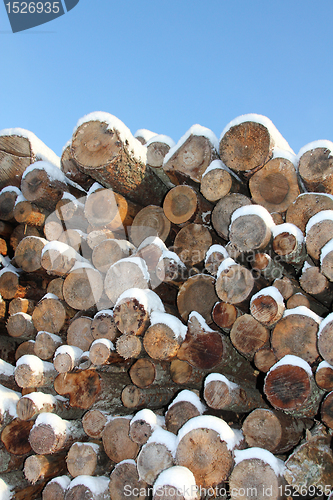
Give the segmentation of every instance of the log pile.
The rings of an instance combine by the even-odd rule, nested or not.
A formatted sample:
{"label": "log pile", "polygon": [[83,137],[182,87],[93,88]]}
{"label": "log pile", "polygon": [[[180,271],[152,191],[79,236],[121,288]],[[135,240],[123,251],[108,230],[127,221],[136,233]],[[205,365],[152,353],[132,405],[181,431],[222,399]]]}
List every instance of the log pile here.
{"label": "log pile", "polygon": [[296,156],[271,121],[259,115],[245,115],[230,122],[218,140],[210,130],[195,124],[176,144],[166,136],[140,131],[134,136],[118,119],[106,113],[93,113],[80,120],[60,159],[29,132],[11,128],[0,132],[0,244],[0,499],[116,500],[126,498],[177,500],[296,498],[326,498],[333,489],[333,456],[331,445],[333,426],[333,241],[331,234],[333,215],[331,159],[333,144],[326,140],[306,145]]}

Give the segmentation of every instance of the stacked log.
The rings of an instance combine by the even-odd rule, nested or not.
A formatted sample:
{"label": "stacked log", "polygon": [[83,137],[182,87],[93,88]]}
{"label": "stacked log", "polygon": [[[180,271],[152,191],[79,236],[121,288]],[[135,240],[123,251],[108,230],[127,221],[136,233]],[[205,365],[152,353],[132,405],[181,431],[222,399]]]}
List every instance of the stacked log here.
{"label": "stacked log", "polygon": [[333,209],[330,167],[331,142],[310,143],[296,156],[268,118],[257,115],[240,116],[225,128],[219,141],[211,131],[198,125],[191,127],[176,145],[166,136],[154,134],[133,136],[122,122],[108,113],[92,113],[79,121],[61,159],[33,152],[31,135],[18,130],[0,132],[0,167],[8,163],[22,170],[4,177],[0,197],[0,429],[0,490],[9,498],[78,499],[169,498],[205,500],[212,498],[289,498],[304,483],[307,497],[330,493],[333,486],[333,456],[330,445],[333,426],[333,389],[332,318],[333,246],[331,235]]}

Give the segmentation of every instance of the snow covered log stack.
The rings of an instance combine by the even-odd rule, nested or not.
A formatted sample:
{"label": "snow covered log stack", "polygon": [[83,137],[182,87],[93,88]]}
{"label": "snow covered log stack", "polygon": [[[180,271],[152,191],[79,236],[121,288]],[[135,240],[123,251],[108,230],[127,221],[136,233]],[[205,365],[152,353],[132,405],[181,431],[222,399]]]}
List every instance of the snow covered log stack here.
{"label": "snow covered log stack", "polygon": [[156,500],[239,499],[325,498],[333,488],[333,456],[331,446],[333,423],[333,284],[333,212],[332,159],[333,143],[321,140],[307,145],[296,155],[268,118],[258,115],[244,115],[229,123],[218,140],[210,130],[195,124],[176,145],[169,137],[140,130],[133,136],[121,121],[106,113],[92,113],[79,121],[60,159],[30,132],[18,128],[0,131],[0,431],[0,498],[59,500],[146,498]]}

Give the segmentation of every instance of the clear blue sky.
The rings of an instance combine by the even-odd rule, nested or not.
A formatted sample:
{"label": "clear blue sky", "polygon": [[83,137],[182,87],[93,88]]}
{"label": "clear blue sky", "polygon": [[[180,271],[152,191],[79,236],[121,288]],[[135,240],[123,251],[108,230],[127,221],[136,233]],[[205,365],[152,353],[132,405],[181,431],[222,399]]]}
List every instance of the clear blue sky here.
{"label": "clear blue sky", "polygon": [[134,132],[139,128],[147,128],[157,133],[169,135],[176,141],[195,123],[208,127],[219,137],[226,124],[235,117],[247,113],[258,113],[269,117],[296,152],[310,141],[321,139],[333,140],[333,0],[310,1],[306,0],[205,0],[121,0],[80,0],[79,4],[67,14],[45,25],[12,35],[3,2],[0,3],[0,128],[21,127],[32,131],[59,155],[81,116],[93,111],[106,111],[117,116]]}

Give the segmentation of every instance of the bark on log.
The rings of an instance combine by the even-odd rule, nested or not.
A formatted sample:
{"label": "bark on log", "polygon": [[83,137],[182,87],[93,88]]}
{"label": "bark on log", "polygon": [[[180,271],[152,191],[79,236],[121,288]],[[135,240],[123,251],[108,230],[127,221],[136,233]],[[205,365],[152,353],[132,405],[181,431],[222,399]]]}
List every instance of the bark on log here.
{"label": "bark on log", "polygon": [[[290,355],[289,356],[274,365],[266,376],[264,384],[264,392],[270,404],[276,409],[284,411],[287,414],[296,417],[307,417],[312,418],[317,413],[319,405],[323,395],[323,391],[318,388],[311,371],[309,365],[305,366],[298,356]],[[283,360],[285,364],[280,364]]]}
{"label": "bark on log", "polygon": [[276,212],[281,213],[285,212],[294,201],[300,193],[296,169],[291,160],[283,157],[274,157],[268,161],[265,165],[250,178],[249,183],[249,187],[253,202],[263,206],[270,212]]}
{"label": "bark on log", "polygon": [[53,384],[54,380],[57,375],[57,371],[55,369],[53,364],[47,361],[43,361],[35,355],[25,355],[20,358],[16,364],[15,373],[15,379],[19,387],[26,388],[46,387]]}
{"label": "bark on log", "polygon": [[[110,126],[108,121],[111,115],[107,115],[99,121],[93,119],[82,123],[75,131],[72,138],[71,152],[74,159],[84,173],[91,176],[104,186],[115,190],[132,201],[146,205],[150,203],[160,204],[167,190],[164,184],[145,163],[146,159],[146,150],[132,137],[130,132],[126,130],[126,140],[123,133],[119,128],[123,129],[124,125],[120,122]],[[133,146],[137,152],[133,155]]]}
{"label": "bark on log", "polygon": [[29,442],[33,450],[36,454],[43,455],[54,454],[64,450],[68,450],[75,441],[83,441],[86,437],[80,420],[65,420],[53,413],[43,413],[38,416],[35,422],[26,422],[33,424],[29,437]]}
{"label": "bark on log", "polygon": [[254,254],[250,262],[251,266],[253,270],[258,271],[258,270],[263,277],[270,282],[273,280],[281,280],[283,275],[285,271],[284,268],[279,261],[281,259],[277,257],[273,259],[269,254],[260,252]]}
{"label": "bark on log", "polygon": [[212,223],[213,227],[219,236],[225,240],[229,240],[229,227],[231,220],[231,216],[234,211],[240,207],[252,204],[250,199],[244,195],[237,193],[231,193],[220,200],[216,205],[212,213]]}
{"label": "bark on log", "polygon": [[316,362],[319,356],[317,348],[317,344],[318,322],[314,318],[307,314],[307,309],[301,311],[289,309],[288,316],[283,317],[276,325],[271,335],[271,346],[277,358],[280,359],[287,354],[291,354],[299,357],[305,360],[311,365]]}
{"label": "bark on log", "polygon": [[270,409],[256,408],[245,419],[242,426],[242,431],[249,447],[256,447],[263,448],[274,454],[282,454],[291,450],[298,444],[303,435],[305,427],[304,421],[295,418],[280,411]]}
{"label": "bark on log", "polygon": [[202,370],[197,369],[189,364],[188,362],[178,359],[173,359],[170,364],[170,375],[172,380],[175,384],[184,385],[191,388],[192,387],[196,389],[201,389],[204,374]]}
{"label": "bark on log", "polygon": [[191,223],[182,228],[177,234],[174,241],[174,251],[180,258],[183,263],[190,267],[200,263],[204,260],[207,251],[212,244],[212,237],[208,229],[201,224],[195,224]]}
{"label": "bark on log", "polygon": [[22,420],[33,420],[41,413],[55,413],[60,417],[66,419],[79,419],[82,415],[82,411],[74,408],[70,408],[69,401],[61,396],[54,396],[41,392],[32,392],[21,397],[17,404],[16,409],[18,418]]}
{"label": "bark on log", "polygon": [[110,460],[105,453],[101,443],[87,442],[82,443],[73,443],[68,452],[66,459],[67,468],[72,477],[76,477],[80,475],[95,476],[108,473],[110,472],[112,465]]}
{"label": "bark on log", "polygon": [[30,483],[34,484],[40,480],[48,480],[56,475],[58,475],[66,473],[65,455],[64,453],[60,453],[55,456],[39,455],[32,455],[25,460],[24,467],[24,473],[26,478]]}
{"label": "bark on log", "polygon": [[169,154],[165,157],[163,167],[169,177],[174,184],[182,184],[181,180],[187,177],[198,183],[200,183],[203,174],[212,161],[218,158],[218,154],[212,142],[204,135],[194,135],[190,129],[186,140],[179,145],[175,146]]}
{"label": "bark on log", "polygon": [[118,463],[126,459],[135,459],[139,451],[139,445],[131,440],[129,436],[130,419],[125,417],[115,417],[103,428],[102,438],[104,449],[107,455],[113,462]]}
{"label": "bark on log", "polygon": [[144,388],[140,388],[134,385],[128,385],[123,389],[121,397],[123,405],[127,408],[136,409],[147,407],[151,409],[159,409],[169,403],[173,396],[178,391],[178,387],[174,385],[168,385],[165,384],[161,385],[154,385]]}
{"label": "bark on log", "polygon": [[148,307],[139,301],[138,298],[132,297],[129,297],[118,300],[114,309],[114,321],[117,329],[122,333],[128,335],[142,335],[146,330],[150,324]]}
{"label": "bark on log", "polygon": [[11,221],[14,217],[13,211],[17,200],[20,197],[22,197],[22,193],[17,187],[13,186],[8,186],[0,191],[0,220],[5,221]]}
{"label": "bark on log", "polygon": [[253,360],[255,353],[264,347],[269,345],[270,333],[267,327],[262,324],[255,318],[248,314],[245,314],[237,318],[232,327],[230,333],[230,339],[234,347],[245,357],[250,360]]}
{"label": "bark on log", "polygon": [[303,233],[305,233],[305,229],[308,222],[310,218],[319,212],[323,210],[333,210],[333,199],[325,194],[323,193],[305,193],[300,195],[299,195],[293,203],[288,209],[286,215],[286,222],[295,224],[296,226],[300,228]]}
{"label": "bark on log", "polygon": [[112,471],[110,477],[110,482],[109,486],[110,494],[112,500],[123,500],[124,493],[129,500],[135,500],[137,497],[141,500],[146,500],[145,490],[148,491],[147,484],[139,478],[137,467],[135,462],[124,461],[119,463]]}
{"label": "bark on log", "polygon": [[40,498],[40,495],[44,487],[45,483],[43,480],[33,485],[30,484],[25,477],[22,471],[17,471],[11,472],[1,475],[0,481],[0,485],[2,490],[8,499],[23,500],[30,499],[32,500]]}
{"label": "bark on log", "polygon": [[214,305],[218,300],[214,287],[215,283],[215,279],[214,277],[202,274],[198,274],[189,278],[180,288],[177,297],[177,305],[178,311],[183,320],[187,321],[190,313],[193,311],[197,311],[205,320],[208,324],[212,324],[212,310]]}
{"label": "bark on log", "polygon": [[141,209],[135,217],[131,226],[130,233],[130,238],[133,244],[137,247],[148,237],[153,236],[159,237],[162,241],[166,240],[170,232],[171,224],[165,215],[163,209],[159,206],[149,205]]}
{"label": "bark on log", "polygon": [[61,158],[61,169],[67,178],[74,182],[78,184],[84,189],[88,191],[90,187],[94,184],[95,180],[88,175],[84,174],[79,168],[76,162],[73,158],[71,152],[71,144],[69,144],[63,151]]}
{"label": "bark on log", "polygon": [[129,375],[133,384],[140,388],[146,388],[153,385],[166,383],[170,383],[169,370],[169,364],[166,362],[161,362],[155,361],[149,358],[140,358],[133,364],[129,371]]}
{"label": "bark on log", "polygon": [[13,211],[13,215],[16,221],[21,224],[26,224],[30,226],[34,226],[40,228],[42,228],[50,212],[43,208],[38,206],[31,202],[27,200],[23,199],[24,200],[18,200],[15,206]]}
{"label": "bark on log", "polygon": [[28,455],[14,455],[7,451],[3,443],[1,441],[0,446],[0,478],[2,474],[20,470],[23,468],[23,464]]}

